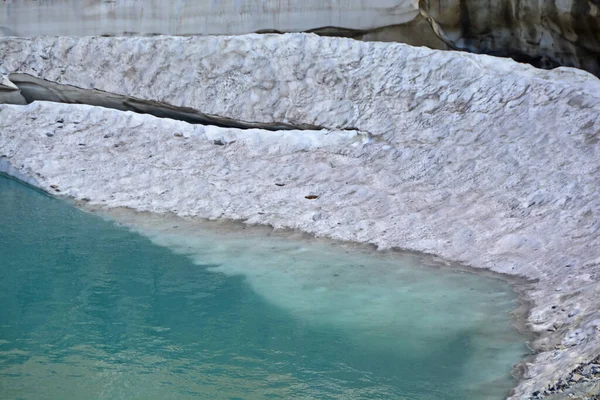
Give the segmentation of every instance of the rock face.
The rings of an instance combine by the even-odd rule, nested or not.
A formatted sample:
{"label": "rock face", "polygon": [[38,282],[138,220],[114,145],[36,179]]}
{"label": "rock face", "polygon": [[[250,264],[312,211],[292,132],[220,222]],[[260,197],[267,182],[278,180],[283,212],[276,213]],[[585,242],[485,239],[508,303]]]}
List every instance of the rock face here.
{"label": "rock face", "polygon": [[364,31],[350,37],[359,40],[369,41],[392,42],[405,43],[414,46],[424,46],[433,49],[440,49],[444,50],[452,48],[436,35],[427,19],[420,15],[411,21],[403,24],[387,26],[368,31]]}
{"label": "rock face", "polygon": [[423,14],[427,15],[440,37],[453,48],[478,53],[506,56],[544,68],[563,66],[579,67],[600,77],[600,1],[595,0],[441,0],[420,0],[419,5]]}
{"label": "rock face", "polygon": [[222,129],[85,106],[46,104],[0,107],[0,160],[18,173],[35,178],[39,186],[51,192],[54,184],[63,194],[101,205],[215,218],[229,218],[296,229],[333,238],[422,251],[478,267],[538,280],[527,293],[534,305],[529,318],[531,329],[543,335],[533,344],[540,352],[531,363],[513,398],[517,399],[545,387],[600,353],[600,200],[597,189],[600,178],[600,81],[588,73],[563,67],[549,72],[495,57],[302,34],[188,38],[49,38],[0,40],[1,72],[27,74],[50,81],[161,102],[243,122],[319,126],[323,131],[278,131]]}

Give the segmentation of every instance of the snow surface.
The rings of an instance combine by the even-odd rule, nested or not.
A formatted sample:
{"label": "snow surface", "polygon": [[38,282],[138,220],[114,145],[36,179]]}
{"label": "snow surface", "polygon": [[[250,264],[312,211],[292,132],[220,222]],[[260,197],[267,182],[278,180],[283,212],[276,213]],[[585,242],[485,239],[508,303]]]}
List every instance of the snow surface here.
{"label": "snow surface", "polygon": [[[168,103],[177,106],[194,108],[202,112],[250,122],[270,123],[309,124],[331,129],[357,129],[381,136],[393,143],[416,141],[438,141],[454,135],[472,135],[483,126],[498,136],[513,130],[533,133],[555,128],[565,132],[596,120],[600,93],[600,80],[585,72],[567,68],[545,71],[509,60],[495,57],[417,48],[401,44],[369,43],[339,38],[324,38],[308,34],[199,37],[113,38],[83,37],[0,38],[0,73],[24,73],[55,82]],[[575,108],[578,116],[577,121],[569,116]]]}

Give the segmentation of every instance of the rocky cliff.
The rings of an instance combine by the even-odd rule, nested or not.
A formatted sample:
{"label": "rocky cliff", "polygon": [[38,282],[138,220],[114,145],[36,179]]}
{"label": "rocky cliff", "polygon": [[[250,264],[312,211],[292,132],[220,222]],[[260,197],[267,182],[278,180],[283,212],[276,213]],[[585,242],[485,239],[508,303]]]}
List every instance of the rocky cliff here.
{"label": "rocky cliff", "polygon": [[580,68],[600,76],[600,0],[461,0],[420,0],[419,5],[422,14],[427,16],[438,34],[451,48],[479,53],[506,56],[544,68],[550,68],[560,66],[571,66]]}

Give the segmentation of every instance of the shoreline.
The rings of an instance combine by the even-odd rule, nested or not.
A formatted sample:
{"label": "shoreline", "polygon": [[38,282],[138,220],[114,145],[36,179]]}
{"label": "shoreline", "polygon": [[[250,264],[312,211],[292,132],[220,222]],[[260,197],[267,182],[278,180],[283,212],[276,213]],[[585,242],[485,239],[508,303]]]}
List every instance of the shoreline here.
{"label": "shoreline", "polygon": [[[131,229],[135,224],[135,220],[144,219],[160,220],[160,224],[166,225],[176,223],[177,228],[181,227],[182,223],[193,229],[195,227],[210,231],[218,235],[237,234],[241,233],[258,236],[273,236],[280,238],[312,243],[324,243],[330,246],[339,247],[348,247],[361,252],[389,258],[408,256],[419,258],[419,265],[428,269],[446,269],[462,273],[466,273],[502,281],[509,285],[516,296],[519,306],[510,312],[513,327],[526,339],[525,343],[532,353],[512,366],[511,374],[518,384],[523,380],[527,372],[527,363],[533,360],[539,350],[535,348],[535,343],[544,334],[530,330],[529,321],[529,315],[536,303],[527,293],[537,282],[524,277],[498,272],[489,269],[472,267],[466,264],[450,260],[443,259],[435,255],[405,249],[395,248],[380,250],[375,244],[337,240],[326,236],[320,237],[303,231],[286,228],[277,229],[270,225],[248,224],[240,220],[223,219],[211,220],[196,216],[182,217],[172,213],[156,213],[139,211],[131,208],[112,208],[108,206],[89,205],[87,202],[70,197],[54,194],[41,187],[27,182],[7,173],[0,172],[0,176],[4,176],[34,189],[52,198],[69,203],[77,209],[100,217],[117,225]],[[142,235],[143,229],[133,230]],[[508,395],[513,395],[514,387]]]}
{"label": "shoreline", "polygon": [[[310,250],[311,244],[324,244],[326,249],[330,246],[336,246],[336,250],[332,248],[333,254],[343,254],[347,250],[354,256],[358,257],[369,268],[368,261],[363,255],[369,257],[375,265],[379,264],[383,257],[385,264],[395,263],[397,259],[402,266],[402,257],[408,256],[418,258],[419,262],[405,264],[408,270],[415,268],[433,276],[440,270],[451,271],[457,278],[454,282],[458,284],[462,281],[467,286],[453,285],[453,287],[468,291],[470,287],[478,287],[477,283],[472,286],[468,286],[470,282],[480,282],[476,279],[468,276],[486,276],[482,281],[491,280],[499,282],[486,284],[484,288],[493,288],[480,293],[490,292],[490,298],[497,298],[498,293],[503,293],[512,305],[523,306],[516,293],[514,285],[506,280],[514,277],[499,276],[491,271],[474,269],[470,267],[445,261],[430,255],[426,255],[415,252],[403,252],[397,249],[378,251],[368,244],[360,243],[342,242],[325,238],[318,238],[303,232],[291,230],[276,230],[271,227],[263,226],[248,226],[238,221],[223,220],[209,221],[199,218],[184,218],[173,215],[162,215],[151,213],[142,213],[129,209],[108,209],[101,207],[86,207],[86,203],[52,194],[6,174],[0,173],[0,178],[5,177],[40,192],[54,201],[63,202],[73,207],[76,214],[80,211],[105,220],[119,228],[128,230],[135,234],[149,238],[156,246],[169,246],[154,242],[153,237],[157,231],[160,237],[163,232],[172,229],[184,237],[193,236],[193,230],[197,229],[214,236],[218,242],[223,241],[228,244],[231,238],[247,238],[253,243],[266,237],[273,237],[284,242],[290,242],[295,249],[298,245],[301,250],[306,244]],[[502,326],[510,327],[514,333],[515,314],[504,306],[502,321],[506,323],[497,327],[504,333]],[[518,378],[514,375],[514,367],[510,372],[508,367],[501,372],[508,378],[509,374],[514,378],[509,381],[515,386]],[[135,224],[137,220],[149,222],[138,229]],[[152,227],[150,235],[144,235],[144,227]],[[469,307],[466,303],[462,313],[468,314]],[[517,342],[523,347],[523,341],[527,338],[520,336],[522,340]],[[267,242],[279,247],[275,242],[269,239]],[[461,312],[456,312],[456,317],[461,319]],[[378,288],[378,284],[374,283],[369,286]],[[443,277],[447,275],[444,271],[439,271]],[[488,384],[479,385],[485,390]],[[510,284],[510,289],[500,283]],[[344,277],[344,270],[340,269],[340,274]],[[483,294],[482,302],[488,301]],[[369,274],[378,270],[371,268]],[[485,351],[487,347],[481,347],[480,351]],[[351,262],[347,265],[359,266]],[[175,250],[171,249],[176,254],[182,254]],[[427,282],[427,275],[418,275],[423,276]],[[426,307],[420,311],[427,311]],[[511,385],[506,388],[507,393]],[[472,309],[477,311],[477,306]],[[464,330],[469,325],[464,325]],[[270,244],[264,248],[270,248]],[[460,278],[463,274],[466,278]]]}

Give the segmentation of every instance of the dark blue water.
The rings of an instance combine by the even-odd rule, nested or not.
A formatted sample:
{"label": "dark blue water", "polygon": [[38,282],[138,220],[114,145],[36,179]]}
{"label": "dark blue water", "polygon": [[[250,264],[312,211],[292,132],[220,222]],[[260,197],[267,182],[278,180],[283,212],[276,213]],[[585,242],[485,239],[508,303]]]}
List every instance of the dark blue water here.
{"label": "dark blue water", "polygon": [[514,383],[509,370],[525,354],[524,339],[513,330],[508,312],[518,306],[514,294],[504,282],[469,274],[403,265],[399,260],[330,247],[262,237],[240,238],[152,232],[148,224],[146,237],[0,176],[0,399],[261,399],[265,398],[372,399],[502,399]]}

